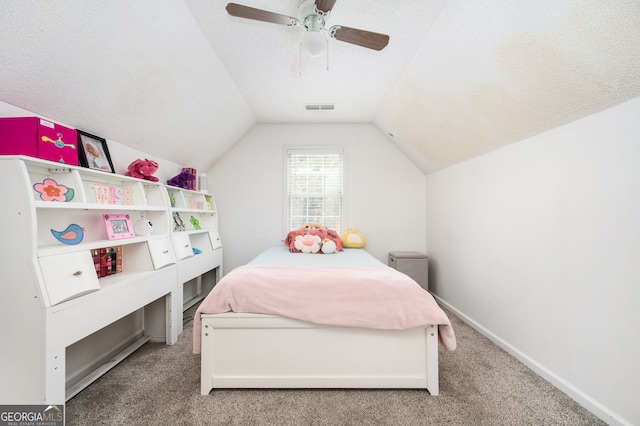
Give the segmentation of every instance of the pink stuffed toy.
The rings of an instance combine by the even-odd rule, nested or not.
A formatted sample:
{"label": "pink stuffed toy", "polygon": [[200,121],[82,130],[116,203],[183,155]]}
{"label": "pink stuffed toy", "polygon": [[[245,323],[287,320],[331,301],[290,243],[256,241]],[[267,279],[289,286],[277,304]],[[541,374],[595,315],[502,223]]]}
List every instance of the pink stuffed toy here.
{"label": "pink stuffed toy", "polygon": [[128,170],[125,175],[129,176],[150,181],[156,182],[160,179],[152,175],[158,170],[159,166],[157,162],[151,160],[145,159],[146,160],[137,159],[128,166]]}

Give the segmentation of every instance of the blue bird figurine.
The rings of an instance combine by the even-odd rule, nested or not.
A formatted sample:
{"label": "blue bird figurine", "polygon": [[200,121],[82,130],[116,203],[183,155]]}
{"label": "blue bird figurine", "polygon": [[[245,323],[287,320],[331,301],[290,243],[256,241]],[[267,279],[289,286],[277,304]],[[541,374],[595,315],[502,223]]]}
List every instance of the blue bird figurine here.
{"label": "blue bird figurine", "polygon": [[51,229],[53,236],[59,241],[65,244],[73,245],[79,243],[83,240],[84,234],[84,229],[80,225],[74,224],[70,224],[66,229],[62,231],[58,231]]}

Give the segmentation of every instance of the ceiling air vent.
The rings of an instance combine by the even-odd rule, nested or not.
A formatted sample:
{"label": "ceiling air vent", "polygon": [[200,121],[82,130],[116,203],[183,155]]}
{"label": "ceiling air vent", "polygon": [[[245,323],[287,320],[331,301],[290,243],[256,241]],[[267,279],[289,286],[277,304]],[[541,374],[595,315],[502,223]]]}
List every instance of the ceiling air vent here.
{"label": "ceiling air vent", "polygon": [[335,106],[335,104],[308,104],[304,106],[306,110],[314,111],[325,110],[334,110]]}

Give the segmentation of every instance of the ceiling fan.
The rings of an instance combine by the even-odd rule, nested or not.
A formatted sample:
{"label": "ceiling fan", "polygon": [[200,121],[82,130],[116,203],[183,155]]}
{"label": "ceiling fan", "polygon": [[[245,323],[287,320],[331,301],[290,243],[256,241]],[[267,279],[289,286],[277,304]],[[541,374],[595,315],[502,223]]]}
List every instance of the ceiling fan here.
{"label": "ceiling fan", "polygon": [[226,10],[231,16],[295,27],[304,25],[306,32],[301,44],[301,48],[308,56],[321,56],[327,49],[327,36],[340,41],[379,51],[386,47],[389,41],[388,35],[358,29],[339,25],[334,25],[329,28],[324,26],[337,0],[300,0],[298,10],[298,18],[234,3],[227,3]]}

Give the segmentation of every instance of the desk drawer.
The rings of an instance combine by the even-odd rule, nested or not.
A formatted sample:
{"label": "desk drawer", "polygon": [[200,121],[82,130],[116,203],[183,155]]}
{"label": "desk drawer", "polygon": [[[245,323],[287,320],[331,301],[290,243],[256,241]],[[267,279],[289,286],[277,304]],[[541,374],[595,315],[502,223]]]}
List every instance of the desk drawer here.
{"label": "desk drawer", "polygon": [[39,263],[51,306],[85,294],[100,289],[100,285],[96,274],[95,267],[90,251],[86,251],[39,257]]}
{"label": "desk drawer", "polygon": [[189,236],[189,235],[184,233],[174,234],[173,239],[175,244],[176,256],[178,260],[182,260],[194,256],[194,254]]}
{"label": "desk drawer", "polygon": [[171,245],[170,240],[165,238],[163,239],[151,240],[147,242],[149,250],[153,265],[156,270],[169,265],[177,263],[174,254],[173,249]]}

